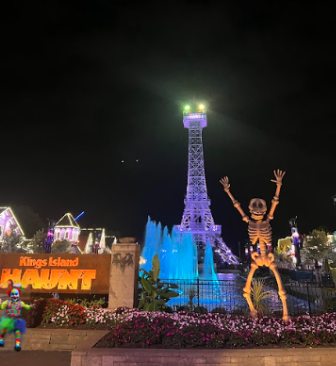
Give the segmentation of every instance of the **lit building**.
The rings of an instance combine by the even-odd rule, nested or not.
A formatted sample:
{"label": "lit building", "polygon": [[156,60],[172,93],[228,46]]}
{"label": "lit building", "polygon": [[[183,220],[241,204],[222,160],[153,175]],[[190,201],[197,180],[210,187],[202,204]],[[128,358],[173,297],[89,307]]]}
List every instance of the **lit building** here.
{"label": "lit building", "polygon": [[83,212],[75,218],[71,213],[66,213],[56,224],[50,221],[48,229],[47,238],[45,243],[46,249],[46,254],[51,252],[53,243],[64,241],[71,243],[70,253],[77,254],[100,254],[108,252],[113,242],[116,242],[116,237],[112,235],[106,235],[104,228],[81,228],[77,221],[84,213]]}
{"label": "lit building", "polygon": [[80,227],[76,221],[71,213],[66,213],[56,224],[54,228],[54,241],[59,241],[66,240],[72,243],[73,244],[77,244],[79,239],[80,231],[81,231]]}
{"label": "lit building", "polygon": [[106,250],[110,248],[113,243],[116,243],[116,237],[113,235],[106,235],[105,228],[82,228],[81,233],[79,238],[79,242],[78,246],[81,252],[87,254],[102,254]]}
{"label": "lit building", "polygon": [[9,207],[0,207],[0,243],[3,242],[5,234],[9,235],[13,232],[20,236],[24,236],[24,232],[20,225],[11,208]]}

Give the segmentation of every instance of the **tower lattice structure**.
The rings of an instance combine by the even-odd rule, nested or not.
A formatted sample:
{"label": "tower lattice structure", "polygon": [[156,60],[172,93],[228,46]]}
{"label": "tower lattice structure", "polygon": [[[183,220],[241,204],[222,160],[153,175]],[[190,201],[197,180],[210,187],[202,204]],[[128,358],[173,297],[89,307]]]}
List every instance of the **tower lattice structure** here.
{"label": "tower lattice structure", "polygon": [[188,157],[188,179],[184,213],[183,213],[181,225],[175,226],[175,230],[179,231],[182,234],[187,232],[192,233],[199,249],[205,244],[209,242],[223,260],[228,263],[238,264],[238,261],[224,242],[221,236],[221,226],[215,224],[210,208],[210,200],[208,196],[206,182],[204,163],[204,159],[202,133],[203,128],[207,126],[207,117],[205,113],[184,113],[183,117],[184,127],[188,128],[189,134]]}

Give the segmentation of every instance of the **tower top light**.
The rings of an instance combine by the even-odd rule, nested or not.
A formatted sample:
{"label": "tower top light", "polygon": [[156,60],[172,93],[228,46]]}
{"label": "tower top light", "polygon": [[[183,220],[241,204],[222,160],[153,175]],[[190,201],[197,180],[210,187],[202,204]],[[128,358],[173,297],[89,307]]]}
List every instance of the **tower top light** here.
{"label": "tower top light", "polygon": [[192,109],[189,104],[185,105],[183,112],[183,114],[187,114],[194,113],[197,111],[199,113],[205,113],[205,105],[202,103],[201,103],[196,106],[195,104]]}
{"label": "tower top light", "polygon": [[205,105],[202,103],[198,104],[197,106],[197,104],[193,105],[192,109],[188,103],[184,108],[183,115],[184,128],[189,128],[192,126],[196,127],[195,126],[199,121],[200,123],[200,127],[203,128],[207,126],[207,119],[205,111]]}

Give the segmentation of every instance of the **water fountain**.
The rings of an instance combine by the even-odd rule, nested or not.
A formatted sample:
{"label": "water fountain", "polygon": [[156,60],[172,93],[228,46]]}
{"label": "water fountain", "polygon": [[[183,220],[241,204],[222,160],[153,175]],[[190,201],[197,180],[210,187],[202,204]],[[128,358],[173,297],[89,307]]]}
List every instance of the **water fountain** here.
{"label": "water fountain", "polygon": [[[186,305],[190,300],[189,294],[193,292],[200,295],[193,298],[193,302],[194,306],[205,306],[209,311],[216,307],[224,307],[227,311],[232,312],[241,311],[247,308],[246,302],[242,295],[245,280],[235,273],[225,273],[217,274],[214,267],[213,252],[210,241],[206,243],[204,261],[202,270],[198,271],[197,248],[196,244],[191,233],[182,234],[174,229],[170,235],[167,227],[162,228],[162,224],[154,222],[149,217],[146,228],[145,242],[142,251],[142,261],[140,267],[148,271],[152,269],[152,260],[155,254],[159,255],[161,271],[160,272],[160,278],[164,281],[178,284],[180,296],[169,301],[168,305],[173,307],[176,306]],[[273,290],[271,299],[269,299],[269,305],[273,312],[281,307],[281,302],[278,298],[277,292]],[[288,296],[289,300],[297,307],[306,305],[304,300],[298,300],[292,296]]]}
{"label": "water fountain", "polygon": [[196,244],[191,233],[185,233],[181,235],[174,230],[170,236],[167,226],[162,230],[161,224],[152,221],[149,217],[146,228],[145,241],[141,256],[145,260],[141,267],[148,271],[151,269],[152,264],[152,260],[155,254],[159,255],[161,269],[160,274],[160,278],[167,280],[194,280],[198,278],[197,249]]}
{"label": "water fountain", "polygon": [[159,254],[160,264],[160,278],[165,281],[179,284],[180,298],[170,300],[169,305],[173,306],[183,304],[188,302],[188,298],[191,291],[202,293],[201,301],[206,302],[220,296],[220,288],[218,279],[214,267],[213,252],[210,242],[206,246],[204,264],[202,272],[199,275],[198,266],[198,256],[196,244],[192,234],[186,232],[182,234],[174,229],[170,235],[167,226],[162,231],[162,225],[153,221],[149,217],[146,228],[145,241],[141,256],[143,260],[141,267],[148,271],[152,268],[152,260],[155,254]]}
{"label": "water fountain", "polygon": [[213,252],[212,249],[211,244],[208,242],[206,245],[203,270],[202,276],[201,276],[203,280],[213,280],[218,282],[218,278],[214,268]]}
{"label": "water fountain", "polygon": [[160,252],[161,241],[162,231],[161,223],[152,222],[148,216],[148,221],[146,226],[145,241],[141,256],[146,260],[142,263],[141,267],[147,271],[151,270],[152,266],[152,261],[155,254],[159,254]]}

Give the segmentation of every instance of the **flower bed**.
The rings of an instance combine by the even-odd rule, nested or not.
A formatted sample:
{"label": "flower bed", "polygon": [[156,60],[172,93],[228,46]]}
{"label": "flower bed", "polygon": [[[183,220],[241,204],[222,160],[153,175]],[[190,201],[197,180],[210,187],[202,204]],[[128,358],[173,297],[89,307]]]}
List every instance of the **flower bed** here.
{"label": "flower bed", "polygon": [[172,314],[157,312],[148,312],[131,309],[121,308],[114,311],[96,306],[89,308],[59,300],[52,299],[47,301],[43,316],[43,323],[59,327],[72,327],[103,328],[111,331],[99,341],[96,347],[136,347],[189,348],[193,347],[212,348],[224,348],[264,346],[292,347],[330,345],[336,343],[336,313],[322,315],[318,317],[300,316],[292,319],[288,325],[281,320],[274,318],[264,317],[254,322],[250,317],[216,314],[199,314],[188,312],[181,312]]}
{"label": "flower bed", "polygon": [[[93,306],[89,308],[62,300],[56,299],[50,299],[46,301],[42,317],[42,324],[46,325],[51,324],[60,327],[72,327],[80,325],[91,325],[100,323],[100,313],[104,313],[104,309],[98,306]],[[107,313],[111,313],[111,311],[105,311]]]}
{"label": "flower bed", "polygon": [[278,319],[264,317],[256,321],[246,317],[225,316],[218,314],[202,314],[183,313],[169,314],[132,311],[119,319],[118,325],[95,346],[98,347],[149,347],[180,348],[200,347],[205,348],[224,348],[278,345],[279,346],[308,346],[329,345],[336,342],[336,314],[328,314],[318,317],[301,316],[294,319],[288,324]]}

